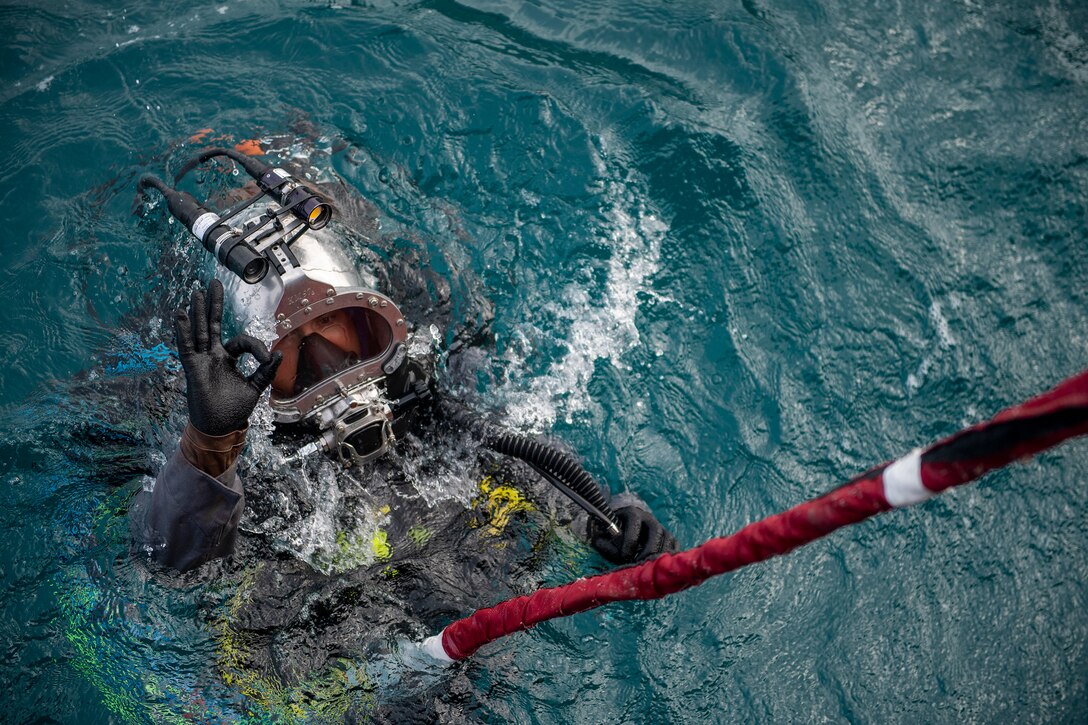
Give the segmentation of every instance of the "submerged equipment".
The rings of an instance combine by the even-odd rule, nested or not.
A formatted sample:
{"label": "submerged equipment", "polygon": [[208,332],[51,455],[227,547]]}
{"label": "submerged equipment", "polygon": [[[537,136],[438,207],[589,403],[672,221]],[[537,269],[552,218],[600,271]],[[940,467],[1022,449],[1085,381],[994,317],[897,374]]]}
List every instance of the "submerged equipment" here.
{"label": "submerged equipment", "polygon": [[[330,200],[281,168],[268,165],[235,149],[213,147],[203,151],[187,162],[175,176],[175,184],[200,163],[223,156],[239,164],[256,182],[260,192],[221,213],[148,173],[136,185],[141,193],[152,187],[164,196],[169,210],[231,274],[221,280],[243,326],[272,327],[276,338],[270,349],[285,354],[268,398],[275,423],[311,433],[315,439],[296,450],[293,459],[320,451],[333,456],[346,466],[365,463],[385,454],[421,413],[431,411],[434,394],[432,376],[407,354],[408,323],[394,302],[370,286],[335,238],[323,231],[335,214]],[[572,457],[547,445],[495,427],[448,400],[442,411],[453,420],[472,427],[485,447],[521,460],[614,533],[619,532],[615,516],[596,481]]]}
{"label": "submerged equipment", "polygon": [[450,400],[441,400],[437,406],[437,412],[454,424],[468,431],[487,448],[522,461],[589,514],[605,525],[606,529],[616,535],[620,532],[615,514],[606,499],[600,486],[576,459],[552,446],[491,424],[457,402]]}

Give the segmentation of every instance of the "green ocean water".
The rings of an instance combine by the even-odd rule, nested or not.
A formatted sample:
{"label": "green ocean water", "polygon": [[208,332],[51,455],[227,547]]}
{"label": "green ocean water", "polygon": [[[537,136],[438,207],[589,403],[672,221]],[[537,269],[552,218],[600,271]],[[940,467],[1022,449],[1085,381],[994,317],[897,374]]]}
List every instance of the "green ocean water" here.
{"label": "green ocean water", "polygon": [[[230,596],[228,583],[165,584],[129,556],[125,507],[177,438],[184,414],[165,316],[212,267],[161,211],[132,215],[136,177],[178,168],[191,136],[296,139],[282,154],[318,150],[312,162],[375,204],[392,254],[409,251],[451,285],[455,317],[472,316],[471,295],[493,304],[495,345],[479,352],[477,393],[513,426],[562,436],[613,489],[637,492],[686,546],[696,544],[815,496],[857,473],[1029,397],[1088,366],[1084,286],[1088,273],[1088,6],[1074,0],[1032,3],[658,2],[231,2],[0,4],[0,218],[4,223],[0,465],[6,497],[0,570],[0,623],[5,721],[70,723],[292,720],[293,709],[262,710],[217,672],[207,604]],[[1083,722],[1088,712],[1088,492],[1088,444],[1077,441],[936,500],[838,533],[798,552],[658,602],[617,606],[547,624],[487,649],[420,696],[442,720],[505,722]],[[549,585],[597,571],[593,561],[552,556],[527,577]],[[383,697],[380,666],[367,696]]]}

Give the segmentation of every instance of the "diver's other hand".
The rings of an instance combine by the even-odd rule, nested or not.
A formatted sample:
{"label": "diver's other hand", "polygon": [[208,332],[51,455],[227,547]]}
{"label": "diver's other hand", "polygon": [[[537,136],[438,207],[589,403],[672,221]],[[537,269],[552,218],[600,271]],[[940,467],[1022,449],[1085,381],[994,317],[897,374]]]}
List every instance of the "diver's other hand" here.
{"label": "diver's other hand", "polygon": [[647,559],[665,552],[678,551],[678,542],[650,512],[639,506],[631,505],[619,508],[614,512],[621,532],[613,534],[606,529],[604,525],[594,519],[589,526],[592,546],[606,559],[614,564],[627,564]]}
{"label": "diver's other hand", "polygon": [[[244,428],[261,394],[272,381],[282,358],[281,352],[271,353],[261,341],[246,335],[236,336],[224,345],[221,339],[221,326],[223,310],[223,285],[214,279],[209,286],[207,304],[203,292],[198,290],[193,293],[188,314],[182,309],[175,314],[176,341],[180,360],[186,375],[189,417],[193,426],[207,435],[219,436]],[[248,351],[259,363],[257,370],[247,378],[237,367],[239,357]]]}

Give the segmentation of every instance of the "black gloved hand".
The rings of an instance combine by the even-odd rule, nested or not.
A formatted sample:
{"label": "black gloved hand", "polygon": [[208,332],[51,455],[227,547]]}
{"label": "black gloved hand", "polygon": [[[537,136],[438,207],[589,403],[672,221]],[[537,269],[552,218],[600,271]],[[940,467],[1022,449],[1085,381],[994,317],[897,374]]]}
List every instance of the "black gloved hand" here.
{"label": "black gloved hand", "polygon": [[[262,342],[248,335],[238,335],[224,345],[221,340],[221,326],[223,307],[223,285],[214,279],[209,286],[209,296],[206,308],[204,293],[198,290],[192,294],[189,315],[180,309],[175,316],[176,339],[180,360],[185,372],[188,387],[187,396],[190,421],[200,432],[214,436],[223,435],[244,428],[261,394],[272,381],[282,358],[282,352],[270,353]],[[237,367],[238,358],[247,351],[260,363],[258,369],[247,379]]]}
{"label": "black gloved hand", "polygon": [[621,531],[617,534],[612,534],[605,526],[595,519],[590,519],[589,532],[592,545],[605,559],[614,564],[627,564],[647,559],[667,551],[672,552],[678,550],[678,542],[650,512],[636,506],[625,506],[614,511]]}

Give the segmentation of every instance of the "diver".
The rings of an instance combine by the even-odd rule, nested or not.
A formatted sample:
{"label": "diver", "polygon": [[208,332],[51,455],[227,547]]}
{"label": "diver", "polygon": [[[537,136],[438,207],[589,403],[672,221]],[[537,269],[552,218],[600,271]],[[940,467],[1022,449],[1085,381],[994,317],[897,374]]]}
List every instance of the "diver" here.
{"label": "diver", "polygon": [[[214,211],[149,174],[140,179],[139,190],[156,189],[166,198],[170,213],[181,221],[230,274],[222,274],[236,317],[262,330],[275,330],[271,350],[258,338],[243,333],[223,343],[224,285],[217,279],[192,294],[188,312],[179,309],[174,318],[177,349],[187,384],[188,422],[176,451],[159,473],[146,508],[141,536],[155,560],[182,573],[234,553],[247,499],[237,470],[250,419],[265,390],[270,388],[269,403],[279,439],[294,445],[293,461],[320,454],[356,471],[376,463],[407,435],[441,435],[443,431],[467,431],[485,447],[519,460],[586,511],[580,531],[593,548],[613,564],[628,564],[677,549],[677,542],[634,494],[612,497],[571,456],[554,446],[494,426],[457,401],[443,398],[434,383],[434,361],[410,353],[410,326],[393,300],[372,287],[326,227],[335,213],[329,199],[290,173],[230,148],[211,148],[196,156],[177,176],[214,157],[227,157],[243,168],[256,182],[246,199],[224,212]],[[240,357],[248,352],[259,363],[248,377],[239,368]]]}

